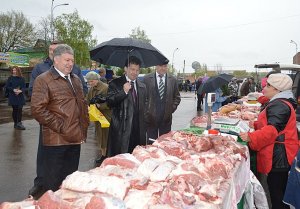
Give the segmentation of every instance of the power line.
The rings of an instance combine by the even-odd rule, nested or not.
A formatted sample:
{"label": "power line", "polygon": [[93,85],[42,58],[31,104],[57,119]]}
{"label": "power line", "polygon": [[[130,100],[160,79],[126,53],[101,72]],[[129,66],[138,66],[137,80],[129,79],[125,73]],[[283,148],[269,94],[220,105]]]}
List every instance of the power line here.
{"label": "power line", "polygon": [[271,22],[285,19],[292,18],[300,16],[300,14],[297,14],[293,15],[281,17],[274,18],[266,20],[256,21],[245,23],[238,24],[225,26],[209,28],[203,30],[203,28],[196,30],[182,31],[178,32],[162,33],[156,34],[152,34],[152,36],[169,35],[177,35],[181,34],[196,33],[200,31],[200,29],[202,33],[203,32],[211,30],[221,30],[233,28],[241,27],[258,24],[269,22]]}

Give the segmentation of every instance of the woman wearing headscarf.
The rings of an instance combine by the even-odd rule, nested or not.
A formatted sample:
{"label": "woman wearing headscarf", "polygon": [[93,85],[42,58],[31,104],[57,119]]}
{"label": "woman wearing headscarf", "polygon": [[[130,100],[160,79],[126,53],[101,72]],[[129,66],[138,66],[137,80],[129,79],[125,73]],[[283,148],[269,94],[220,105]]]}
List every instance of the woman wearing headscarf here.
{"label": "woman wearing headscarf", "polygon": [[240,133],[241,140],[248,142],[250,149],[257,151],[257,172],[267,175],[267,182],[270,194],[272,206],[273,209],[277,209],[290,208],[282,201],[286,186],[290,167],[297,153],[299,146],[297,133],[295,109],[297,105],[292,92],[292,79],[287,75],[279,73],[277,74],[271,74],[267,80],[267,84],[264,89],[264,95],[271,100],[266,104],[264,109],[260,113],[257,120],[254,124],[255,131],[246,133]]}
{"label": "woman wearing headscarf", "polygon": [[25,128],[22,123],[22,109],[24,104],[25,106],[25,98],[24,94],[25,90],[25,80],[22,75],[21,70],[19,67],[15,66],[11,68],[11,75],[8,79],[6,83],[5,87],[8,92],[8,103],[11,107],[12,105],[13,112],[12,110],[12,115],[14,122],[14,128],[20,130],[25,130]]}
{"label": "woman wearing headscarf", "polygon": [[[108,84],[104,83],[100,80],[100,75],[95,72],[90,72],[86,74],[86,79],[90,87],[89,91],[87,95],[88,104],[95,103],[97,107],[109,122],[111,121],[111,111],[109,107],[107,105],[105,101],[100,101],[99,97],[100,98],[104,98],[107,96]],[[101,163],[105,158],[107,154],[108,135],[109,129],[107,128],[101,128],[101,124],[99,122],[95,122],[96,138],[99,148],[99,153],[100,151],[98,158],[94,161],[97,163]]]}

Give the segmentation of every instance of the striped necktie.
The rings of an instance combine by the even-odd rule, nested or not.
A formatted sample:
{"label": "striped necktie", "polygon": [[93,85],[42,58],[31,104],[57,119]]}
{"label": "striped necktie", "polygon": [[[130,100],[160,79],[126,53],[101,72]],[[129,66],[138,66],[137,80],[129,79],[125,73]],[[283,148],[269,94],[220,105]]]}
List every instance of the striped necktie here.
{"label": "striped necktie", "polygon": [[163,78],[163,75],[159,75],[160,79],[159,82],[159,88],[158,88],[161,101],[162,100],[164,96],[164,90],[165,86],[162,76]]}

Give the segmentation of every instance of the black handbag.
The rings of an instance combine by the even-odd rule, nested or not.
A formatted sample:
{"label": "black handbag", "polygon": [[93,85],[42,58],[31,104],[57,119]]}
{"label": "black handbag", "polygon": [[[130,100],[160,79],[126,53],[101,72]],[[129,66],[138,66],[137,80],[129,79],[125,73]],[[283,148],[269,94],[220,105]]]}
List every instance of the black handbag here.
{"label": "black handbag", "polygon": [[5,86],[4,89],[4,97],[7,98],[9,97],[9,92],[7,88]]}

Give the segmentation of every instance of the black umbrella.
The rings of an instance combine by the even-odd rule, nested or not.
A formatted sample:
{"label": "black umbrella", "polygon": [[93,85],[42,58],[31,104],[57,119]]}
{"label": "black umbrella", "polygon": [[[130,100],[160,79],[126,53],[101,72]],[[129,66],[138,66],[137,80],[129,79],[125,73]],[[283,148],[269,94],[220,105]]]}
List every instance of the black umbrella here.
{"label": "black umbrella", "polygon": [[234,76],[227,74],[219,74],[219,75],[211,77],[199,88],[197,93],[199,94],[212,92],[221,87],[222,85],[227,84],[228,84],[232,77]]}
{"label": "black umbrella", "polygon": [[141,61],[141,67],[147,67],[154,66],[160,64],[166,63],[167,58],[158,50],[149,43],[138,39],[128,38],[115,38],[111,40],[100,44],[91,50],[90,49],[90,53],[91,59],[99,62],[103,64],[120,67],[124,67],[125,63],[129,56],[134,56],[138,57]]}

